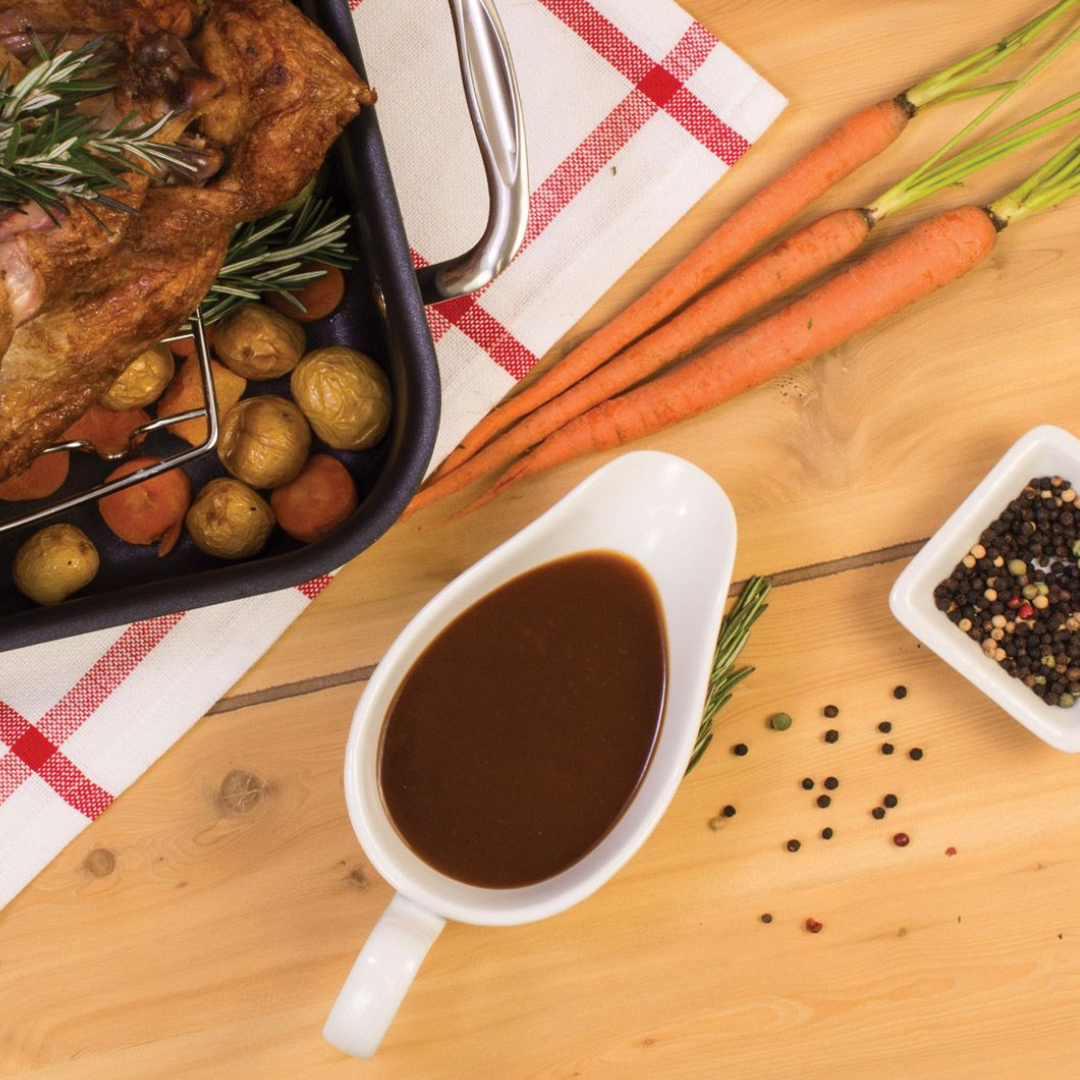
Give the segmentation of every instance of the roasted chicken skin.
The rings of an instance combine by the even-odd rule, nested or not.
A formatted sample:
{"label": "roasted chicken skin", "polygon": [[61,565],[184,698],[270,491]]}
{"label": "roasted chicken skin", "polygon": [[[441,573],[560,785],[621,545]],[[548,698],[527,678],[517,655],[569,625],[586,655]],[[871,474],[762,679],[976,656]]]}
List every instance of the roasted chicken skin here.
{"label": "roasted chicken skin", "polygon": [[[195,65],[210,78],[213,91],[191,107],[186,138],[217,149],[225,167],[203,186],[153,186],[138,195],[138,215],[129,215],[119,242],[102,243],[88,264],[77,232],[61,236],[77,217],[24,238],[35,251],[48,253],[33,265],[46,298],[38,313],[23,322],[11,316],[12,304],[0,302],[0,345],[6,324],[12,339],[0,362],[0,479],[23,469],[95,401],[129,362],[152,343],[176,329],[207,292],[222,263],[232,230],[238,222],[259,217],[297,193],[314,173],[341,129],[373,95],[321,31],[285,0],[211,0],[206,5],[105,2],[8,6],[5,17],[17,10],[71,9],[75,21],[99,20],[92,28],[101,28],[106,12],[122,9],[141,18],[154,8],[175,27],[181,7],[191,13],[204,6],[201,22],[185,45]],[[0,291],[18,284],[5,276],[0,242]]]}

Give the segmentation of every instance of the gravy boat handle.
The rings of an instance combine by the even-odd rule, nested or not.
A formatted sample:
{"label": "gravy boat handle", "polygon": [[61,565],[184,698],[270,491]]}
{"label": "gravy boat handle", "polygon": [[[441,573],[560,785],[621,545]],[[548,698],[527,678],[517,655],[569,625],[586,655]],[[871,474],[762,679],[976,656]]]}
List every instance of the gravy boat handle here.
{"label": "gravy boat handle", "polygon": [[445,925],[446,920],[397,892],[370,933],[333,1006],[323,1030],[323,1037],[342,1052],[361,1058],[369,1058],[374,1055],[429,949]]}

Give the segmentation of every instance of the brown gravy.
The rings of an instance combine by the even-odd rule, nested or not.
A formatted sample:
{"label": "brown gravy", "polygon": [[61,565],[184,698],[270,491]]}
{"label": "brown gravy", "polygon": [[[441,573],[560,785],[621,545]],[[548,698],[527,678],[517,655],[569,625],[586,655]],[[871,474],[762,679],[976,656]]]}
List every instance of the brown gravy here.
{"label": "brown gravy", "polygon": [[472,885],[501,888],[531,885],[565,870],[593,849],[621,816],[644,776],[659,731],[665,693],[666,649],[660,604],[652,581],[635,561],[613,552],[594,551],[553,560],[503,584],[458,616],[426,648],[406,675],[388,712],[380,738],[379,781],[385,807],[400,836],[419,857],[444,874]]}

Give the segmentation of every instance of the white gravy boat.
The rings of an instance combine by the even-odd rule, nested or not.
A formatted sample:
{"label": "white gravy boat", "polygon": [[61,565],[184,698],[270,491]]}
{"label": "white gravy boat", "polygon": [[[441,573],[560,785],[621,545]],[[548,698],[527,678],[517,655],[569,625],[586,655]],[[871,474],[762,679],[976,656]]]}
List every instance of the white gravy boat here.
{"label": "white gravy boat", "polygon": [[[412,619],[381,660],[357,704],[346,751],[345,788],[351,822],[373,867],[398,891],[367,940],[332,1009],[323,1034],[338,1049],[363,1058],[374,1054],[426,953],[448,919],[491,926],[529,922],[556,914],[585,898],[607,881],[642,845],[674,796],[691,754],[702,713],[714,649],[732,571],[736,542],[735,514],[724,492],[706,473],[680,458],[657,451],[630,452],[601,468],[530,525],[453,580]],[[558,875],[526,887],[492,890],[449,879],[421,860],[399,837],[383,807],[377,776],[378,743],[383,719],[403,678],[429,642],[460,613],[507,580],[550,560],[587,550],[609,550],[631,556],[646,570],[657,588],[666,629],[667,687],[661,730],[645,776],[623,816],[588,855]]]}

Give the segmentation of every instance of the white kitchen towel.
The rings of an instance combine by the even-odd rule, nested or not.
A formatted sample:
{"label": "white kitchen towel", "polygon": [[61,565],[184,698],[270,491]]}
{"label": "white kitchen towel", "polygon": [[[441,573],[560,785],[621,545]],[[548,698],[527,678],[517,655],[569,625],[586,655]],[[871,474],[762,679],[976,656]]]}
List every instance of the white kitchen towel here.
{"label": "white kitchen towel", "polygon": [[[514,56],[526,117],[532,198],[527,236],[519,256],[494,283],[474,296],[440,305],[429,313],[443,380],[444,404],[436,461],[512,386],[631,264],[675,223],[760,136],[785,105],[782,96],[671,0],[504,0],[499,6]],[[12,897],[208,710],[331,580],[328,576],[298,588],[0,654],[0,907]],[[350,0],[407,226],[417,264],[435,261],[467,251],[483,230],[487,209],[485,184],[460,85],[452,28],[444,0]]]}

